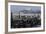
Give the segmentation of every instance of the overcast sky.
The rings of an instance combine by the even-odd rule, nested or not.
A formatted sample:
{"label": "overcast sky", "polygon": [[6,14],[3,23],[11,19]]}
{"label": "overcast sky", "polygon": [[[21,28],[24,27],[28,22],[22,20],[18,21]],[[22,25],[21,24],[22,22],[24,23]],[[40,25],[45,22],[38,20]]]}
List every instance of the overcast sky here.
{"label": "overcast sky", "polygon": [[10,7],[12,12],[14,13],[14,12],[22,10],[32,10],[30,9],[34,10],[32,11],[41,10],[41,6],[21,6],[15,5],[11,5],[11,7]]}

